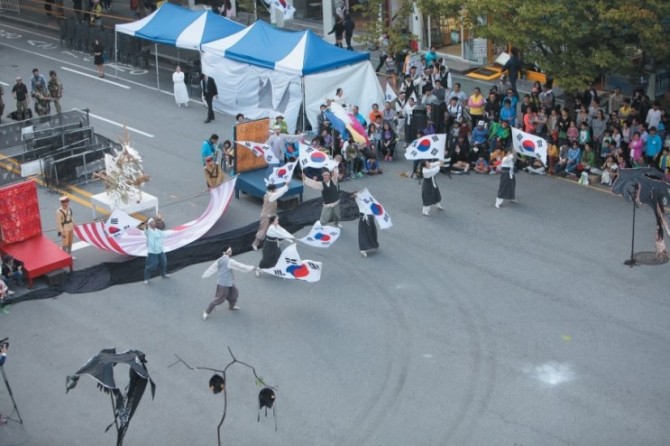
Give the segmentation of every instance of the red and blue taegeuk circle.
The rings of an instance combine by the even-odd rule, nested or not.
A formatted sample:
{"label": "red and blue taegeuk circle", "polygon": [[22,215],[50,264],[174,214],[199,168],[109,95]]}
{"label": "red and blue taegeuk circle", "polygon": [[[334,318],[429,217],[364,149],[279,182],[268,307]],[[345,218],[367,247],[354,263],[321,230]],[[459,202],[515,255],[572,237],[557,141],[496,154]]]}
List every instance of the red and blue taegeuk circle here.
{"label": "red and blue taegeuk circle", "polygon": [[423,139],[418,143],[417,148],[419,151],[424,152],[428,151],[431,147],[431,143],[429,139]]}
{"label": "red and blue taegeuk circle", "polygon": [[317,232],[314,236],[315,239],[323,242],[327,242],[331,240],[332,237],[328,234],[320,232]]}
{"label": "red and blue taegeuk circle", "polygon": [[286,268],[286,272],[290,274],[296,278],[303,278],[308,276],[309,274],[309,269],[306,265],[302,264],[303,265],[290,265]]}
{"label": "red and blue taegeuk circle", "polygon": [[535,143],[531,140],[524,140],[522,143],[522,147],[524,151],[534,152],[536,147]]}
{"label": "red and blue taegeuk circle", "polygon": [[373,203],[370,205],[370,209],[373,215],[378,216],[379,216],[384,214],[384,210],[382,206],[380,204],[376,203]]}
{"label": "red and blue taegeuk circle", "polygon": [[324,153],[320,152],[314,152],[310,154],[310,160],[314,162],[324,162],[327,160],[327,156]]}

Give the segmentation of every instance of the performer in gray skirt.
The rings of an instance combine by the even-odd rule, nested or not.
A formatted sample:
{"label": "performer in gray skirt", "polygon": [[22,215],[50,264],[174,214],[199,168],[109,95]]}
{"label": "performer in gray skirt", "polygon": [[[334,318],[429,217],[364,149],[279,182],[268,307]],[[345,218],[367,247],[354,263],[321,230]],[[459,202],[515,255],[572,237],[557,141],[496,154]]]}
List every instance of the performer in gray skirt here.
{"label": "performer in gray skirt", "polygon": [[515,187],[516,181],[514,175],[514,169],[515,153],[511,148],[507,150],[507,151],[501,162],[501,173],[499,187],[495,204],[495,208],[500,208],[505,199],[511,200],[515,200]]}
{"label": "performer in gray skirt", "polygon": [[444,165],[444,161],[437,161],[433,162],[425,160],[422,169],[423,180],[422,185],[422,197],[423,205],[422,214],[425,216],[429,216],[430,210],[432,205],[435,205],[438,209],[442,210],[444,209],[441,204],[441,196],[440,191],[435,181],[435,175],[440,172],[440,168]]}
{"label": "performer in gray skirt", "polygon": [[279,224],[279,218],[275,215],[269,216],[269,226],[265,238],[262,251],[262,258],[255,272],[256,276],[260,278],[260,269],[271,268],[275,266],[280,258],[281,252],[279,246],[279,242],[285,239],[293,241],[294,240],[294,236],[282,227]]}

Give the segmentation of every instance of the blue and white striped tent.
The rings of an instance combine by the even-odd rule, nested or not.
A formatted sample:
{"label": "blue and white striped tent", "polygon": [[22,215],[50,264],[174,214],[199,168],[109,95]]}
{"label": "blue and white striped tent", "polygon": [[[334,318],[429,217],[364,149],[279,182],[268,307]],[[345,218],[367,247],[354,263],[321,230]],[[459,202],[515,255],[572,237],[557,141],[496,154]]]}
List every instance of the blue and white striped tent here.
{"label": "blue and white striped tent", "polygon": [[214,13],[210,10],[194,11],[168,3],[166,3],[157,10],[143,19],[131,23],[115,25],[115,31],[121,33],[158,43],[170,45],[185,49],[198,50],[202,44],[221,39],[238,32],[245,28],[245,26]]}
{"label": "blue and white striped tent", "polygon": [[215,79],[220,94],[214,104],[217,110],[244,114],[248,118],[255,119],[283,114],[290,131],[294,128],[298,118],[301,104],[305,104],[304,114],[314,127],[320,104],[328,98],[334,98],[336,88],[343,88],[348,97],[363,110],[369,110],[372,104],[382,102],[384,96],[369,59],[369,53],[350,51],[332,45],[310,31],[292,31],[276,28],[260,20],[237,33],[201,46],[203,72]]}

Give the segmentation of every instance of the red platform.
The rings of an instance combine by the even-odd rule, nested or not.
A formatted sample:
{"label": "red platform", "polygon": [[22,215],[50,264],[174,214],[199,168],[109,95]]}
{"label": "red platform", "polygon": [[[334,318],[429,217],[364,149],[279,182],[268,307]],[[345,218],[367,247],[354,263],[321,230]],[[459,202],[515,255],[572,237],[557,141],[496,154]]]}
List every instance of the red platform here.
{"label": "red platform", "polygon": [[73,260],[71,256],[65,252],[55,243],[44,235],[39,235],[23,241],[10,244],[0,245],[0,252],[8,254],[23,262],[25,274],[28,281],[28,287],[31,288],[33,279],[37,278],[50,272],[67,267],[72,271],[73,269]]}

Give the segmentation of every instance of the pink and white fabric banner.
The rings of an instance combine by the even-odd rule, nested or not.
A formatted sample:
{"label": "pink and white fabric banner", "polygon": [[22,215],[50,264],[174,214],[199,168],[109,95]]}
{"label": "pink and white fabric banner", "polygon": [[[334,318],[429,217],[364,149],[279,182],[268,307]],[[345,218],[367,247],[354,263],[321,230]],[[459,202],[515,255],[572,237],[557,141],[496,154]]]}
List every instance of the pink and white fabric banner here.
{"label": "pink and white fabric banner", "polygon": [[298,240],[310,246],[322,248],[328,248],[340,237],[340,228],[329,226],[322,226],[318,220],[310,230],[309,234]]}
{"label": "pink and white fabric banner", "polygon": [[373,215],[375,218],[381,229],[387,229],[392,227],[392,222],[390,217],[386,210],[370,193],[367,188],[355,193],[355,199],[360,212],[367,215]]}
{"label": "pink and white fabric banner", "polygon": [[322,268],[322,262],[307,260],[301,260],[297,250],[297,245],[294,243],[284,249],[281,254],[279,261],[274,267],[270,268],[260,269],[265,273],[278,277],[286,279],[299,280],[309,282],[319,282]]}
{"label": "pink and white fabric banner", "polygon": [[236,143],[241,145],[246,148],[252,151],[253,154],[258,157],[263,157],[268,164],[279,164],[280,160],[274,155],[270,146],[264,144],[251,141],[236,141]]}
{"label": "pink and white fabric banner", "polygon": [[[204,213],[197,219],[164,231],[164,251],[168,252],[178,249],[200,238],[207,233],[222,216],[230,203],[235,187],[236,177],[210,190],[210,201]],[[103,222],[94,222],[75,226],[75,232],[78,238],[102,250],[130,256],[147,257],[147,240],[143,231],[136,228],[128,228],[122,235],[117,238],[108,235]]]}

